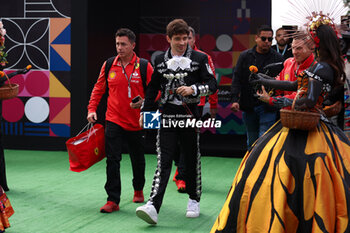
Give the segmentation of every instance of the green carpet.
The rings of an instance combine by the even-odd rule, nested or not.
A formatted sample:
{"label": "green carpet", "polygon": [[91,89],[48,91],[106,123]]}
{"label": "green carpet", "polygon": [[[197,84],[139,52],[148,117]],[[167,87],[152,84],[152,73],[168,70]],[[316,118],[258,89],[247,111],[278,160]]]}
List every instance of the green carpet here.
{"label": "green carpet", "polygon": [[[5,231],[10,233],[111,233],[160,232],[164,233],[183,232],[209,232],[223,204],[241,159],[233,158],[209,157],[202,157],[202,174],[203,192],[201,202],[201,213],[199,218],[189,219],[185,217],[188,195],[177,192],[175,183],[170,179],[165,195],[156,226],[151,226],[136,217],[135,210],[139,205],[132,202],[133,190],[131,183],[132,174],[129,156],[124,154],[121,164],[122,192],[120,207],[120,211],[109,214],[103,214],[99,212],[99,208],[106,203],[106,194],[104,189],[105,177],[105,159],[89,169],[80,173],[70,172],[67,152],[45,151],[5,150],[8,185],[10,190],[7,194],[15,211],[14,215],[10,219],[11,227]],[[146,155],[146,182],[144,190],[145,198],[149,196],[154,171],[157,163],[155,155]]]}

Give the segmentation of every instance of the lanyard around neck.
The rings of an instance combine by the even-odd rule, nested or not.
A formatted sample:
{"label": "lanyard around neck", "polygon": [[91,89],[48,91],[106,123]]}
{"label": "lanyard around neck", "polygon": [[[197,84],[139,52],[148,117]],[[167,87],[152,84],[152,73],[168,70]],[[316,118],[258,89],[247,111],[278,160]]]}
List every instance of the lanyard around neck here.
{"label": "lanyard around neck", "polygon": [[[286,45],[282,53],[281,52],[282,57],[284,55],[286,51],[288,46]],[[280,53],[279,46],[277,45],[276,44],[277,52]]]}
{"label": "lanyard around neck", "polygon": [[130,83],[131,79],[135,70],[137,62],[135,62],[133,69],[130,75],[130,77],[127,76],[126,71],[122,63],[121,64],[121,68],[122,66],[123,73],[127,80],[130,85]]}
{"label": "lanyard around neck", "polygon": [[133,69],[130,75],[130,77],[127,76],[126,71],[121,61],[121,66],[125,77],[128,83],[128,98],[131,98],[131,85],[130,85],[133,74],[135,70],[136,66],[138,62],[136,58],[135,63],[133,67]]}

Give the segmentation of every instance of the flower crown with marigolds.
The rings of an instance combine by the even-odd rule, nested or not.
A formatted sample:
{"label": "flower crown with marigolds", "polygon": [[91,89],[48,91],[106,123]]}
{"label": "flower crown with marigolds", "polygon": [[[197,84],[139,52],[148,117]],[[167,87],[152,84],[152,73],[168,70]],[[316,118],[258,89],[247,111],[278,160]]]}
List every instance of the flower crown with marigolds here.
{"label": "flower crown with marigolds", "polygon": [[316,32],[319,26],[324,25],[329,25],[335,32],[338,38],[340,38],[341,37],[339,32],[337,30],[334,21],[330,18],[329,14],[323,14],[323,12],[321,10],[318,14],[317,12],[312,12],[312,16],[306,17],[308,21],[304,26],[308,27],[307,28],[307,30],[311,35],[316,45],[316,47],[319,47],[319,43],[320,41],[318,37],[317,36]]}
{"label": "flower crown with marigolds", "polygon": [[290,30],[290,37],[292,38],[300,36],[302,34],[304,34],[306,38],[310,36],[314,41],[317,47],[319,47],[319,43],[320,41],[316,33],[317,29],[322,25],[327,25],[331,27],[335,32],[338,38],[342,38],[339,30],[341,25],[340,20],[342,16],[347,14],[349,8],[344,4],[343,0],[288,0],[287,6],[285,12],[283,12],[282,19],[284,25],[294,25],[292,30]]}
{"label": "flower crown with marigolds", "polygon": [[5,39],[1,34],[0,36],[0,66],[5,66],[8,62],[6,58],[7,57],[7,53],[4,51],[5,47],[4,45]]}

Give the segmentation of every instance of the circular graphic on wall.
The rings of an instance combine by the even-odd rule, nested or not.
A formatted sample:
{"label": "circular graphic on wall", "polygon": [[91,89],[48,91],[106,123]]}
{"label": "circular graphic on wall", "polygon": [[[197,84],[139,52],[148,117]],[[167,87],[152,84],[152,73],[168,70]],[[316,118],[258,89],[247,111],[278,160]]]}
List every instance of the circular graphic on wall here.
{"label": "circular graphic on wall", "polygon": [[46,120],[49,114],[49,106],[45,99],[40,97],[32,97],[26,102],[24,111],[26,116],[28,119],[30,121],[34,123],[40,123]]}
{"label": "circular graphic on wall", "polygon": [[43,96],[49,89],[49,79],[47,73],[39,71],[33,71],[29,73],[28,74],[25,80],[25,86],[30,95],[35,96]]}
{"label": "circular graphic on wall", "polygon": [[17,98],[13,98],[13,99],[4,100],[2,103],[2,115],[5,121],[6,120],[8,122],[16,122],[23,118],[24,112],[24,105],[21,99]]}
{"label": "circular graphic on wall", "polygon": [[217,48],[221,51],[228,51],[232,48],[233,42],[232,38],[226,34],[223,34],[221,35],[217,38],[216,43]]}
{"label": "circular graphic on wall", "polygon": [[215,49],[216,45],[216,40],[214,36],[208,34],[206,35],[205,35],[200,38],[200,43],[199,41],[200,47],[204,52],[206,52],[211,51]]}
{"label": "circular graphic on wall", "polygon": [[21,75],[17,75],[12,78],[11,78],[10,82],[13,83],[18,84],[19,86],[18,96],[21,96],[21,92],[23,91],[25,85],[24,76],[22,73]]}

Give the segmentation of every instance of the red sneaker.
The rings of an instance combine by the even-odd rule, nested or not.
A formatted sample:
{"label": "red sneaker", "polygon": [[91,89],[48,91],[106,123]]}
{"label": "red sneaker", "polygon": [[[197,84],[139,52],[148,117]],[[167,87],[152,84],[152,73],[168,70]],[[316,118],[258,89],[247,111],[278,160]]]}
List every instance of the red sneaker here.
{"label": "red sneaker", "polygon": [[110,213],[115,211],[119,211],[119,204],[118,206],[115,202],[111,201],[107,201],[107,202],[104,206],[100,208],[100,212],[103,213]]}
{"label": "red sneaker", "polygon": [[186,184],[184,180],[177,180],[176,183],[177,189],[178,187],[177,191],[181,193],[185,193],[186,191]]}
{"label": "red sneaker", "polygon": [[142,203],[144,202],[144,198],[143,191],[141,190],[139,191],[134,191],[134,195],[133,200],[134,203]]}
{"label": "red sneaker", "polygon": [[178,169],[176,169],[176,171],[174,175],[173,180],[175,183],[177,181],[176,177],[179,173],[178,174]]}

